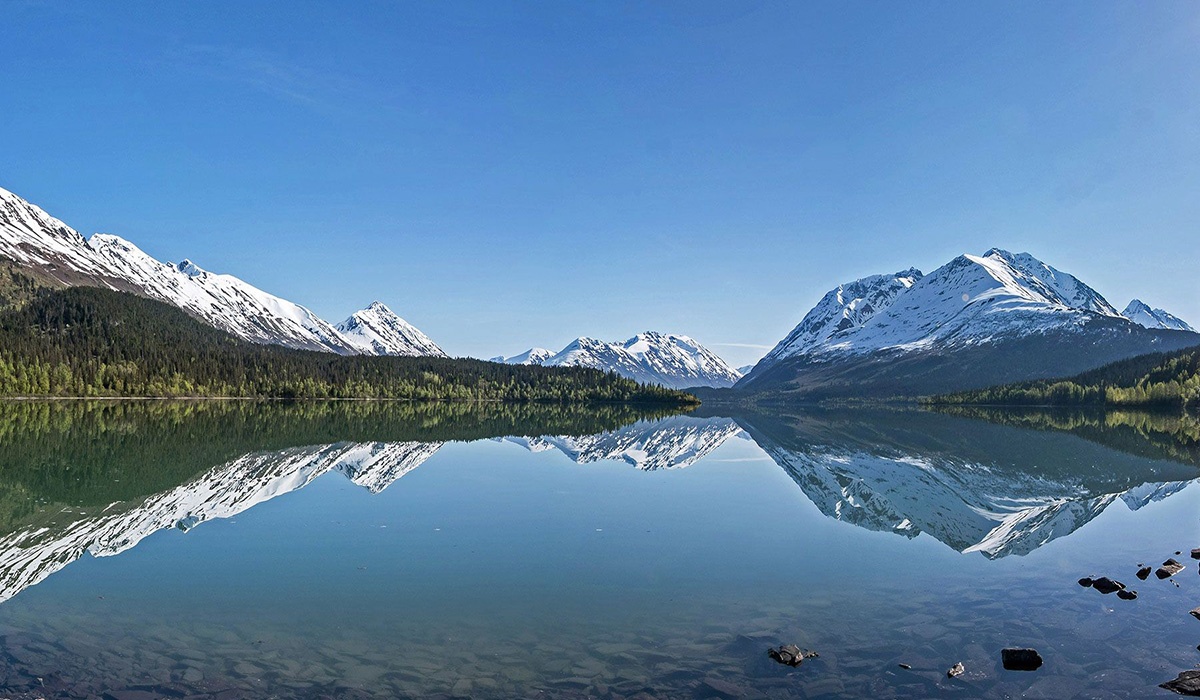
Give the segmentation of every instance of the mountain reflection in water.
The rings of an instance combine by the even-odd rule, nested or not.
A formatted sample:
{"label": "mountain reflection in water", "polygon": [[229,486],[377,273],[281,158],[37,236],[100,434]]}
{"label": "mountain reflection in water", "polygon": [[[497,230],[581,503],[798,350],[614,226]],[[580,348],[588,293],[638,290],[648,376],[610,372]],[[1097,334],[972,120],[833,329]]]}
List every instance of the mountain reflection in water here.
{"label": "mountain reflection in water", "polygon": [[473,407],[365,404],[102,403],[2,403],[4,441],[0,453],[0,600],[7,600],[88,553],[98,557],[123,553],[154,532],[174,528],[186,531],[208,520],[232,517],[256,505],[304,487],[333,472],[376,494],[424,463],[447,443],[487,439],[515,443],[533,452],[558,451],[579,464],[615,459],[647,471],[692,466],[736,435],[748,436],[785,472],[824,515],[863,528],[914,537],[924,532],[960,552],[979,552],[990,558],[1027,554],[1043,544],[1076,531],[1119,500],[1133,510],[1176,493],[1198,476],[1194,421],[1129,413],[1100,416],[1025,413],[952,415],[920,411],[834,410],[740,414],[736,416],[650,416],[620,408]]}

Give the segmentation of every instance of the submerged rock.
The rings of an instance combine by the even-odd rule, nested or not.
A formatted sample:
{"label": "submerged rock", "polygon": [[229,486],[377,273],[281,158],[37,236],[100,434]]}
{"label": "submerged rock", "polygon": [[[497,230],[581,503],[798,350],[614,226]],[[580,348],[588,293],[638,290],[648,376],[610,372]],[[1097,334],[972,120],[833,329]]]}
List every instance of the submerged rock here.
{"label": "submerged rock", "polygon": [[1089,577],[1085,577],[1078,580],[1078,584],[1083,587],[1092,587],[1094,583],[1094,579]]}
{"label": "submerged rock", "polygon": [[911,670],[912,666],[906,663],[900,663],[898,664],[901,669],[907,670]]}
{"label": "submerged rock", "polygon": [[1146,566],[1139,569],[1136,574],[1137,578],[1141,580],[1146,580],[1152,571],[1152,567]]}
{"label": "submerged rock", "polygon": [[1118,597],[1124,600],[1133,600],[1137,599],[1138,595],[1136,591],[1124,589],[1117,592]]}
{"label": "submerged rock", "polygon": [[1036,670],[1042,666],[1043,662],[1042,658],[1036,650],[1031,648],[1004,648],[1001,653],[1003,666],[1006,670],[1025,671],[1032,671]]}
{"label": "submerged rock", "polygon": [[1192,616],[1198,619],[1200,619],[1200,606],[1189,611]]}
{"label": "submerged rock", "polygon": [[964,665],[960,662],[958,662],[947,671],[947,677],[951,678],[955,678],[962,675],[965,671]]}
{"label": "submerged rock", "polygon": [[1192,559],[1200,560],[1200,548],[1196,548],[1191,550],[1190,555]]}
{"label": "submerged rock", "polygon": [[1155,574],[1159,579],[1165,579],[1175,575],[1182,571],[1185,567],[1173,558],[1172,558],[1165,561]]}
{"label": "submerged rock", "polygon": [[1160,687],[1171,691],[1181,695],[1194,696],[1200,696],[1200,671],[1193,670],[1180,673],[1176,679],[1160,684]]}
{"label": "submerged rock", "polygon": [[776,648],[772,648],[768,650],[768,656],[779,663],[794,667],[798,666],[806,660],[820,655],[815,652],[801,649],[795,645],[783,645]]}
{"label": "submerged rock", "polygon": [[1125,588],[1124,584],[1106,577],[1101,577],[1093,581],[1093,588],[1103,594],[1109,594]]}

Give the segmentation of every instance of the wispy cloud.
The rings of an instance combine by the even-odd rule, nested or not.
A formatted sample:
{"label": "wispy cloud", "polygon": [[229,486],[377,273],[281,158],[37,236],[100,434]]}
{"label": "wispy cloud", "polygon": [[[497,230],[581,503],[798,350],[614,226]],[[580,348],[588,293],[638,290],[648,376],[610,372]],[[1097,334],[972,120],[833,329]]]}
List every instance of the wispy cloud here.
{"label": "wispy cloud", "polygon": [[184,70],[213,79],[240,83],[268,95],[312,108],[328,108],[369,99],[370,93],[366,86],[346,75],[324,68],[312,68],[281,54],[259,48],[204,44],[186,44],[164,57],[166,61]]}

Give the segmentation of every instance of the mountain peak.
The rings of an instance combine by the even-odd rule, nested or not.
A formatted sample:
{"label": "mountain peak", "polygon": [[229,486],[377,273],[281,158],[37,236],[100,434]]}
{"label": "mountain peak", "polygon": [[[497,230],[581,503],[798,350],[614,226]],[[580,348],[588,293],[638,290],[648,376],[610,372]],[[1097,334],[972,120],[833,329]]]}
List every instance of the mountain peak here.
{"label": "mountain peak", "polygon": [[837,343],[890,307],[895,299],[924,278],[923,272],[914,267],[891,274],[872,275],[839,285],[825,294],[815,307],[808,312],[797,327],[764,358],[769,363],[778,359],[808,352],[823,346]]}
{"label": "mountain peak", "polygon": [[1153,308],[1138,299],[1132,299],[1120,315],[1146,328],[1155,329],[1190,331],[1195,330],[1192,326],[1178,317],[1160,308]]}
{"label": "mountain peak", "polygon": [[548,366],[580,366],[612,371],[639,382],[657,384],[673,388],[685,388],[699,386],[730,387],[742,376],[721,358],[688,336],[650,330],[642,332],[623,342],[607,342],[588,337],[577,338],[558,353],[539,363]]}
{"label": "mountain peak", "polygon": [[176,265],[176,269],[189,277],[194,278],[205,274],[207,272],[188,259],[185,259]]}
{"label": "mountain peak", "polygon": [[981,257],[1002,259],[1007,261],[1015,259],[1019,255],[1032,257],[1027,253],[1023,253],[1015,255],[1007,250],[996,247],[992,247]]}
{"label": "mountain peak", "polygon": [[354,313],[344,321],[336,326],[337,331],[353,346],[363,354],[407,356],[429,356],[446,357],[446,353],[427,336],[395,313],[380,301],[373,301],[369,306]]}
{"label": "mountain peak", "polygon": [[500,356],[491,359],[493,361],[507,364],[518,365],[541,365],[547,360],[554,356],[554,352],[544,348],[534,347],[522,353],[509,357]]}
{"label": "mountain peak", "polygon": [[[1099,293],[1073,276],[1049,265],[1031,255],[992,248],[981,256],[962,254],[929,274],[902,285],[898,275],[880,275],[841,285],[830,292],[807,314],[802,322],[738,384],[760,388],[774,382],[789,386],[820,386],[822,391],[843,391],[854,383],[846,377],[859,376],[862,383],[875,382],[880,390],[927,391],[929,387],[981,381],[986,374],[993,383],[1021,380],[1047,371],[1053,361],[1064,367],[1078,367],[1091,356],[1121,359],[1125,347],[1143,348],[1148,352],[1186,341],[1138,332]],[[1025,347],[1055,343],[1062,345],[1051,357],[1039,357],[1035,364],[1014,354],[1003,367],[996,358],[1003,354],[999,347],[1016,347],[1019,342]],[[890,367],[938,366],[943,361],[961,374],[945,372],[899,378],[903,372]],[[1138,323],[1158,328],[1188,329],[1185,323],[1156,315]],[[960,358],[997,355],[975,367]],[[784,361],[796,361],[775,370]]]}

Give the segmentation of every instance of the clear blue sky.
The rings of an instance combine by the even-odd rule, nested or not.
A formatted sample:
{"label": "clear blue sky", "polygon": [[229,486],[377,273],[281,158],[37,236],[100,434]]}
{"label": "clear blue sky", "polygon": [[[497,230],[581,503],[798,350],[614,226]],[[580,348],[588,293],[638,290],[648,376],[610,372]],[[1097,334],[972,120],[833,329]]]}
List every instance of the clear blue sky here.
{"label": "clear blue sky", "polygon": [[9,0],[0,5],[0,183],[85,232],[117,232],[164,260],[192,259],[207,269],[235,274],[337,321],[374,299],[383,300],[454,354],[488,356],[539,345],[557,349],[579,334],[619,340],[645,328],[687,333],[739,364],[755,360],[837,282],[914,265],[928,271],[962,252],[980,253],[993,246],[1028,251],[1092,284],[1119,307],[1133,295],[1200,323],[1200,3],[1190,2],[593,3],[589,2],[61,2]]}

